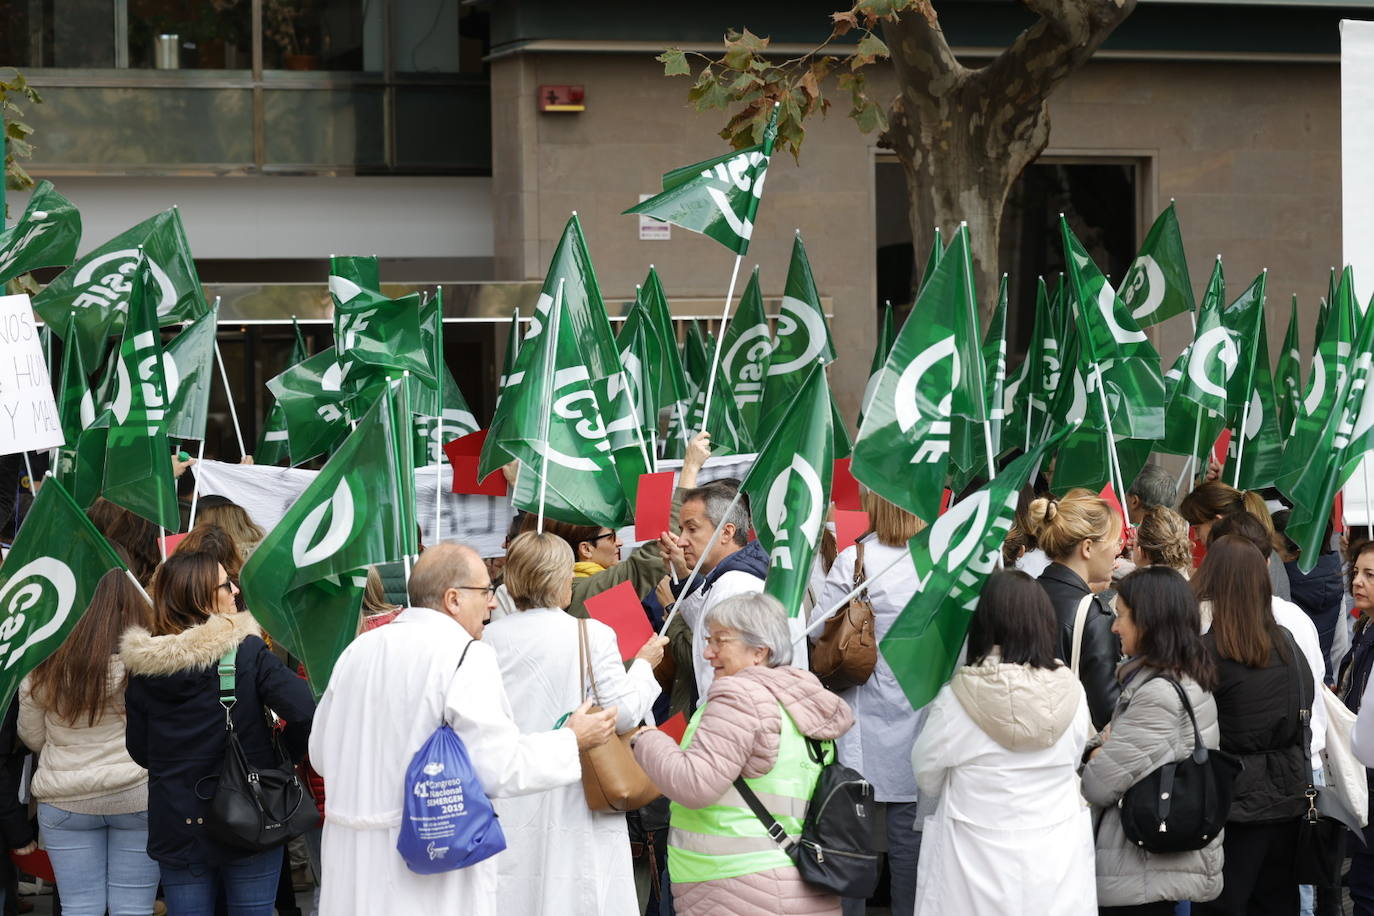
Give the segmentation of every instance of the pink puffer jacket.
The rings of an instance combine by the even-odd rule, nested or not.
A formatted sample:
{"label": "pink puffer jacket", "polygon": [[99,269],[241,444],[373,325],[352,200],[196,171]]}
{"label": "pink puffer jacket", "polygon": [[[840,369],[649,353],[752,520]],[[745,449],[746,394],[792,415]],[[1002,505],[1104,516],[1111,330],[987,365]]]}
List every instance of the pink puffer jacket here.
{"label": "pink puffer jacket", "polygon": [[[853,713],[845,702],[825,689],[811,672],[787,666],[774,668],[751,667],[713,682],[690,747],[682,750],[670,737],[659,732],[647,732],[635,742],[635,756],[666,797],[687,807],[698,808],[716,803],[740,775],[751,778],[767,774],[776,762],[781,732],[781,703],[803,734],[816,739],[836,739],[853,725]],[[840,914],[840,900],[804,884],[795,868],[788,867],[734,878],[695,883],[673,883],[674,907],[681,916],[705,916],[726,913],[743,916]]]}

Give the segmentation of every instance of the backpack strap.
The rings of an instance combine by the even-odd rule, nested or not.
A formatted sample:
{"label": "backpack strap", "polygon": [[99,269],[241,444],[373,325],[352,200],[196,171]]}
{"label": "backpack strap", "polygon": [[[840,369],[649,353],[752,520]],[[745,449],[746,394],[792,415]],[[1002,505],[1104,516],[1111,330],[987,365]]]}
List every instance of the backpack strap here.
{"label": "backpack strap", "polygon": [[226,726],[229,731],[234,731],[230,712],[236,701],[236,659],[238,647],[236,646],[224,652],[217,665],[217,674],[219,681],[219,700],[225,711]]}
{"label": "backpack strap", "polygon": [[734,781],[733,785],[750,809],[763,824],[769,837],[789,856],[793,856],[798,842],[787,835],[786,831],[757,796],[741,775]]}
{"label": "backpack strap", "polygon": [[1077,608],[1073,624],[1071,648],[1071,670],[1076,677],[1079,673],[1083,638],[1087,616],[1096,596],[1091,592],[1082,598]]}

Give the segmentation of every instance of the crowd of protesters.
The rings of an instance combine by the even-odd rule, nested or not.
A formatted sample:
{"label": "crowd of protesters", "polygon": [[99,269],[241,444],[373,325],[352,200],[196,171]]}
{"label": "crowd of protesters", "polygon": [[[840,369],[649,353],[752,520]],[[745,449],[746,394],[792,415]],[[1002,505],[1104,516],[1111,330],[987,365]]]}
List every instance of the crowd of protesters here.
{"label": "crowd of protesters", "polygon": [[[0,734],[0,832],[20,861],[40,847],[50,861],[63,914],[291,915],[302,868],[315,888],[309,914],[415,913],[536,914],[863,914],[874,902],[897,914],[1339,913],[1346,894],[1358,913],[1374,913],[1374,849],[1352,834],[1344,884],[1300,885],[1304,821],[1314,786],[1343,791],[1374,755],[1374,722],[1356,719],[1374,666],[1374,543],[1361,530],[1330,536],[1311,573],[1302,574],[1281,506],[1210,478],[1178,500],[1170,474],[1148,464],[1120,504],[1082,489],[1053,497],[1044,479],[1024,489],[996,571],[982,588],[957,667],[930,704],[915,710],[883,654],[863,682],[829,689],[808,668],[808,646],[780,603],[761,593],[770,560],[751,536],[750,505],[733,479],[698,482],[711,445],[703,433],[689,447],[673,502],[671,530],[623,555],[618,531],[516,514],[502,559],[453,543],[430,545],[408,571],[370,569],[355,639],[339,658],[317,707],[299,663],[259,628],[238,589],[239,572],[265,531],[226,497],[201,497],[194,528],[164,560],[154,525],[101,500],[87,512],[138,580],[110,572],[64,644],[25,679]],[[397,853],[405,767],[424,740],[445,723],[461,738],[503,830],[506,850],[466,868],[419,875]],[[817,742],[868,780],[880,815],[884,877],[873,899],[837,898],[808,883],[737,789],[743,779],[789,834],[801,830],[822,761],[807,752]],[[1240,764],[1224,828],[1197,849],[1153,853],[1128,837],[1119,809],[1130,790],[1163,766],[1197,755],[1199,742]],[[818,560],[803,617],[816,624],[867,575],[885,570],[864,592],[880,642],[923,584],[906,545],[928,522],[865,492],[870,529],[853,545]],[[231,729],[255,768],[288,756],[311,794],[318,823],[290,842],[249,852],[210,829],[212,797]],[[589,751],[620,740],[663,797],[630,813],[594,809],[582,784]],[[615,630],[587,615],[586,600],[628,582],[657,634],[623,660]],[[656,727],[680,711],[688,720],[681,740]]]}

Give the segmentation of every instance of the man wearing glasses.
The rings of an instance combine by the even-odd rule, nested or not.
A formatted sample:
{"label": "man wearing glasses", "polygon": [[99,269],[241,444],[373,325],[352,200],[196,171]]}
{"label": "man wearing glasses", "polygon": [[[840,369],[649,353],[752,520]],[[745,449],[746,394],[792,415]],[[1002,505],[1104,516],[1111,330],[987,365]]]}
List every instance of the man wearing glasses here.
{"label": "man wearing glasses", "polygon": [[338,660],[316,714],[310,748],[312,763],[327,781],[321,912],[330,916],[345,914],[455,912],[496,915],[496,857],[468,867],[429,876],[410,873],[396,849],[405,772],[412,756],[441,723],[448,723],[463,741],[486,794],[495,798],[522,795],[573,783],[580,778],[579,750],[605,741],[614,734],[614,711],[591,714],[584,703],[559,730],[522,735],[515,725],[493,650],[479,641],[495,603],[489,575],[477,552],[465,546],[445,542],[426,551],[412,569],[408,589],[411,604],[390,624],[359,636]]}

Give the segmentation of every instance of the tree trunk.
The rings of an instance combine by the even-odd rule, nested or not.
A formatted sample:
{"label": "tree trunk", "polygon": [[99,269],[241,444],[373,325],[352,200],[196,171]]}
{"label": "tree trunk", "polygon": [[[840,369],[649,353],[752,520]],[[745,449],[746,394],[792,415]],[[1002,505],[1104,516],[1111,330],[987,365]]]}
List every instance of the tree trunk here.
{"label": "tree trunk", "polygon": [[1027,7],[1043,16],[989,65],[974,71],[958,63],[937,24],[918,11],[908,11],[883,26],[900,90],[889,111],[889,127],[882,141],[896,153],[907,178],[912,235],[918,264],[923,263],[937,225],[947,241],[962,221],[968,223],[971,238],[975,287],[985,318],[993,308],[1000,272],[998,252],[1002,212],[1012,185],[1048,145],[1050,130],[1048,97],[1056,86],[1088,60],[1107,35],[1134,9],[1134,0],[1026,0]]}

